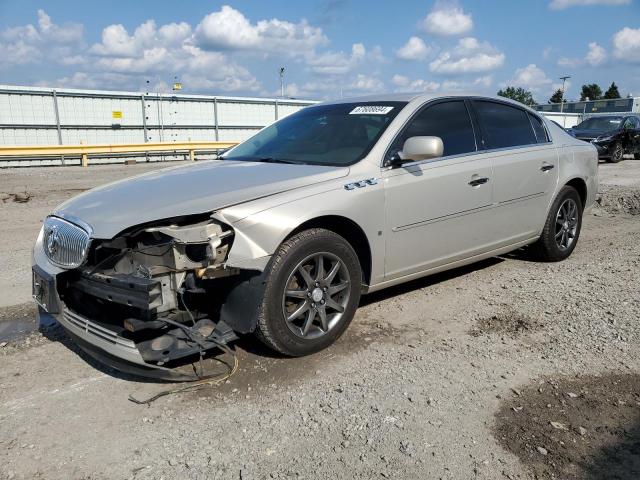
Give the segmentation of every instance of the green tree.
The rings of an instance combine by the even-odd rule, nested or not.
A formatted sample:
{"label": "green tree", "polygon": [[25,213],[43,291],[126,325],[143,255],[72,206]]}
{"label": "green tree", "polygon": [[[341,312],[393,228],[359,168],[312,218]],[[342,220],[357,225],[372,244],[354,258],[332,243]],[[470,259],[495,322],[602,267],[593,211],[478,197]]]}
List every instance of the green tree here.
{"label": "green tree", "polygon": [[582,87],[580,100],[584,102],[587,98],[590,100],[597,100],[602,98],[602,91],[599,85],[594,83],[592,84],[583,85]]}
{"label": "green tree", "polygon": [[606,99],[616,99],[621,98],[617,85],[613,81],[612,83],[608,90],[605,92],[604,97]]}
{"label": "green tree", "polygon": [[521,87],[515,87],[509,86],[504,89],[498,90],[497,95],[517,101],[524,104],[528,106],[532,106],[536,104],[531,92],[526,90]]}
{"label": "green tree", "polygon": [[563,94],[562,89],[558,88],[549,99],[549,103],[554,104],[563,102],[567,101],[563,98]]}

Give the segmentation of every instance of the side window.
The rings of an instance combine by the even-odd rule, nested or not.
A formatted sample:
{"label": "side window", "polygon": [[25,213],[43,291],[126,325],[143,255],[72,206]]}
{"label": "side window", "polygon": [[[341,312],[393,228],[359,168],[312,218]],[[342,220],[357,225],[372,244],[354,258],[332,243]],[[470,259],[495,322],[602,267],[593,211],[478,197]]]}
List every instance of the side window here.
{"label": "side window", "polygon": [[488,101],[474,101],[474,106],[478,115],[479,120],[483,127],[486,134],[485,147],[489,149],[503,148],[526,145],[536,144],[537,140],[527,114],[524,110],[508,105],[500,103]]}
{"label": "side window", "polygon": [[442,102],[427,107],[413,118],[410,123],[394,142],[390,153],[394,154],[401,150],[406,139],[415,136],[436,136],[442,139],[444,146],[443,156],[457,155],[476,151],[476,145],[474,133],[470,117],[464,102],[463,100]]}
{"label": "side window", "polygon": [[549,141],[548,135],[540,118],[532,114],[528,114],[532,126],[538,143],[545,143]]}

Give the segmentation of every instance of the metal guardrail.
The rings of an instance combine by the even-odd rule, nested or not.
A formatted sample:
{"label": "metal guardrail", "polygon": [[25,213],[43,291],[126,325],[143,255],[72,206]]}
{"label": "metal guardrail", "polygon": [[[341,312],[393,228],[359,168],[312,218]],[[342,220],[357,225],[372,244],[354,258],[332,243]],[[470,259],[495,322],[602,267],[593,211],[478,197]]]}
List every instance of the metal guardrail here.
{"label": "metal guardrail", "polygon": [[29,146],[0,146],[0,157],[46,157],[57,156],[62,157],[75,155],[80,157],[83,168],[89,165],[89,154],[134,153],[165,152],[169,153],[188,152],[189,160],[195,161],[195,151],[207,151],[222,150],[235,146],[239,142],[199,141],[194,142],[167,142],[124,144],[97,144]]}

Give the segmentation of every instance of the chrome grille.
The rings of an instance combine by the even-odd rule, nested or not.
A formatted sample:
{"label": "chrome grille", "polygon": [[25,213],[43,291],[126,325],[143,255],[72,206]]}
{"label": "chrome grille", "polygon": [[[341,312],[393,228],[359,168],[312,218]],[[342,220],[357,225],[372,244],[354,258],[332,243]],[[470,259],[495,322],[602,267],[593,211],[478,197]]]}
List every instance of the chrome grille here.
{"label": "chrome grille", "polygon": [[44,223],[43,247],[46,255],[52,263],[64,268],[74,268],[80,266],[85,260],[90,244],[90,236],[87,231],[65,220],[55,217],[48,217]]}

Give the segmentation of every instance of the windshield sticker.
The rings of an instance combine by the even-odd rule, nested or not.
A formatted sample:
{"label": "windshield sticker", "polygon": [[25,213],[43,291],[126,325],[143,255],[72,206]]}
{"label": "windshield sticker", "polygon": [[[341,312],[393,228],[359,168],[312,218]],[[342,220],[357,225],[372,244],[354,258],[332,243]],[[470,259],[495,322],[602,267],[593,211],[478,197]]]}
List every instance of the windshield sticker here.
{"label": "windshield sticker", "polygon": [[348,113],[351,114],[369,114],[384,115],[390,112],[395,107],[387,106],[363,105],[362,106],[358,106]]}

